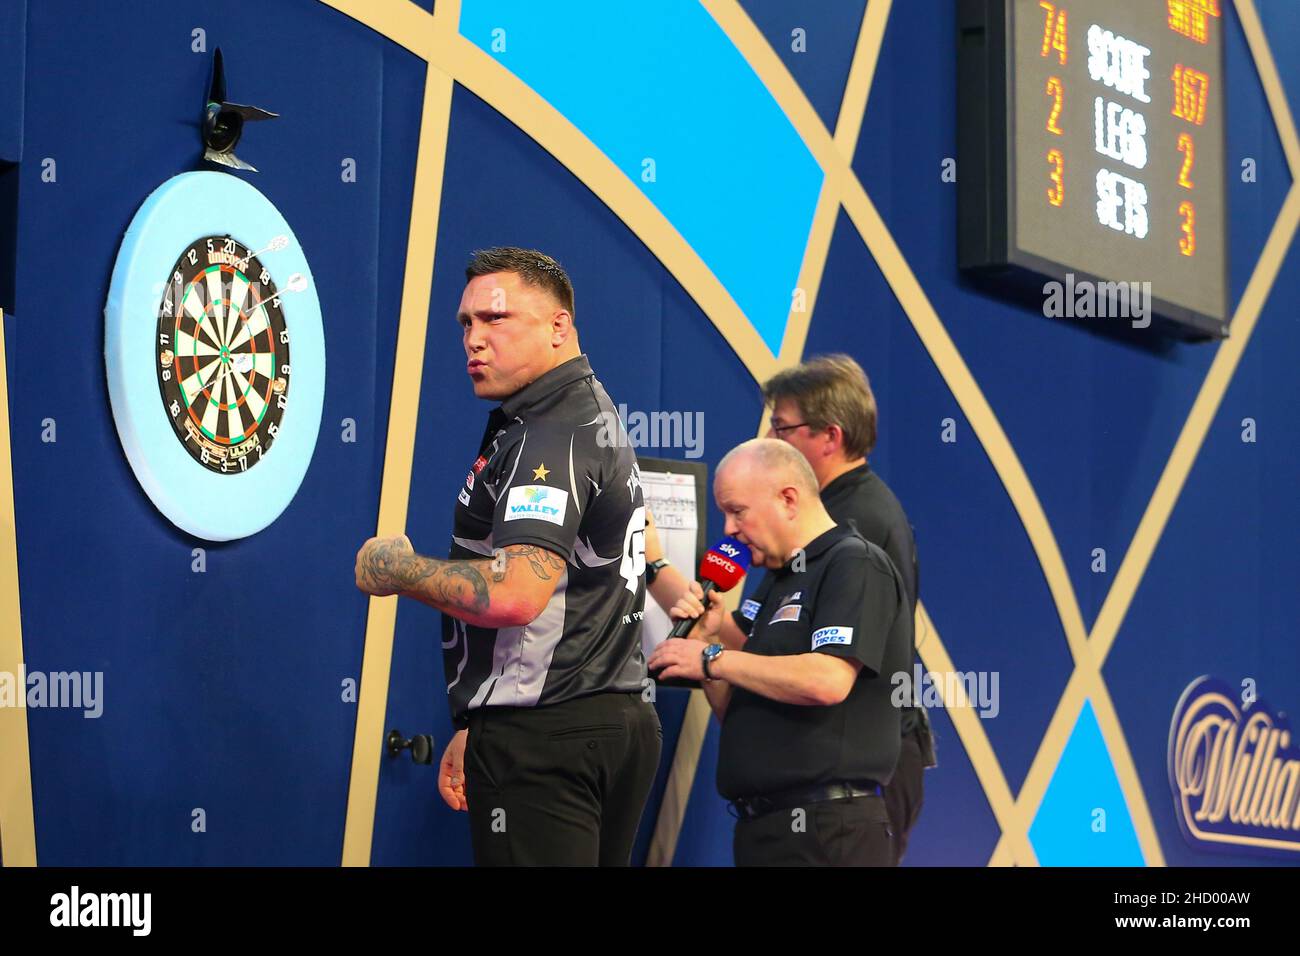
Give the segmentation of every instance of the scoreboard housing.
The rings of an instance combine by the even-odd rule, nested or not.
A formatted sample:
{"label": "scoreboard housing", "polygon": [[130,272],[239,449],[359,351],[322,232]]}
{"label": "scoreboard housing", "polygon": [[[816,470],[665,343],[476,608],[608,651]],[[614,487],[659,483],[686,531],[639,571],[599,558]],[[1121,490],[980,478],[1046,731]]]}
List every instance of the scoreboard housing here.
{"label": "scoreboard housing", "polygon": [[1227,219],[1225,177],[1225,104],[1221,0],[958,0],[958,264],[961,269],[1020,287],[1046,279],[1060,281],[1067,290],[1091,283],[1149,283],[1149,304],[1158,327],[1185,338],[1219,338],[1227,335]]}

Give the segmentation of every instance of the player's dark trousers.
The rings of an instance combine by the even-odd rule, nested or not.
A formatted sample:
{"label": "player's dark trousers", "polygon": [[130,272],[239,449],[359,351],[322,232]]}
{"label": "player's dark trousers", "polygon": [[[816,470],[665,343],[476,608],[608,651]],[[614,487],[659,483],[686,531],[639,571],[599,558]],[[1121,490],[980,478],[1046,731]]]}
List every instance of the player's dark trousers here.
{"label": "player's dark trousers", "polygon": [[905,854],[910,833],[920,813],[923,800],[924,775],[925,765],[917,734],[926,732],[919,729],[903,736],[898,763],[890,783],[882,788],[893,835],[893,863],[898,866]]}
{"label": "player's dark trousers", "polygon": [[464,766],[474,858],[477,865],[628,865],[637,829],[657,769],[663,736],[655,709],[636,692],[603,694],[536,708],[485,707],[471,711]]}
{"label": "player's dark trousers", "polygon": [[774,810],[757,817],[737,821],[733,842],[735,866],[890,866],[893,862],[893,852],[888,815],[882,797],[872,795],[813,803],[804,808]]}

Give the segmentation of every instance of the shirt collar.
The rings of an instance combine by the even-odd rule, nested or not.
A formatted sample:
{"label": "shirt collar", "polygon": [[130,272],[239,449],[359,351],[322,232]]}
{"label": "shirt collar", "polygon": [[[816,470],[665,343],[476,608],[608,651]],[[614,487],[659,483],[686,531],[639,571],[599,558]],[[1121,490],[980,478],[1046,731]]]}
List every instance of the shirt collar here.
{"label": "shirt collar", "polygon": [[567,361],[549,371],[511,395],[502,402],[500,409],[507,421],[516,417],[523,411],[557,390],[593,375],[587,356],[584,354]]}
{"label": "shirt collar", "polygon": [[832,547],[842,538],[856,533],[853,529],[845,525],[836,525],[812,540],[804,548],[796,550],[795,554],[782,566],[782,572],[789,573],[793,572],[793,564],[802,551],[805,560],[814,559]]}
{"label": "shirt collar", "polygon": [[820,491],[823,500],[828,496],[833,496],[841,490],[854,485],[866,479],[871,473],[870,464],[866,462],[841,474]]}

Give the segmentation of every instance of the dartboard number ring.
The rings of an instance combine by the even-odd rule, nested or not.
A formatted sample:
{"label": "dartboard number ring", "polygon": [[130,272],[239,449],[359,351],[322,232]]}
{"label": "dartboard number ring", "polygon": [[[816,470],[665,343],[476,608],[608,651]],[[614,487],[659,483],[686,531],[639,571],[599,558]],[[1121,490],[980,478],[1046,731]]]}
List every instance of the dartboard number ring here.
{"label": "dartboard number ring", "polygon": [[211,235],[198,239],[177,258],[159,304],[155,364],[164,411],[178,440],[196,462],[216,474],[238,474],[253,468],[271,451],[289,401],[291,375],[289,334],[274,279],[249,248],[231,236]]}

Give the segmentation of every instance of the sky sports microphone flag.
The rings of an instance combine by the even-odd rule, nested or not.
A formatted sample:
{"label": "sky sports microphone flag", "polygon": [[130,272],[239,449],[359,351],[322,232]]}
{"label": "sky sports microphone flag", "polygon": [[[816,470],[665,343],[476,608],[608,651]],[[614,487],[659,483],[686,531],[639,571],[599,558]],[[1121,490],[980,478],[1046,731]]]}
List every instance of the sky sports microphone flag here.
{"label": "sky sports microphone flag", "polygon": [[[700,562],[698,577],[706,598],[710,590],[728,591],[742,580],[748,569],[751,553],[748,546],[731,537],[727,537],[705,553]],[[684,619],[677,622],[669,633],[669,637],[685,637],[695,624],[695,619]]]}

